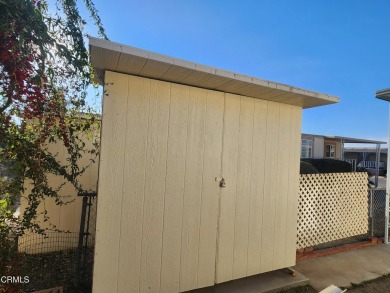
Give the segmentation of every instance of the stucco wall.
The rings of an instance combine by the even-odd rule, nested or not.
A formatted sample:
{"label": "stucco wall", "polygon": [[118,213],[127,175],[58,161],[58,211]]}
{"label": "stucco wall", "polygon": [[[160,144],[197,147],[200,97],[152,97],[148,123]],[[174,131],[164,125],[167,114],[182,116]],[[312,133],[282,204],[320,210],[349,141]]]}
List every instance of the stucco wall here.
{"label": "stucco wall", "polygon": [[[63,197],[64,205],[56,205],[54,198],[44,197],[37,210],[38,214],[43,213],[46,209],[49,220],[44,223],[42,214],[37,219],[41,228],[47,228],[48,234],[43,238],[28,232],[18,240],[19,244],[19,250],[23,252],[31,252],[38,253],[60,250],[77,246],[77,233],[79,232],[82,206],[82,198],[77,196],[77,191],[68,181],[61,189],[59,193]],[[98,169],[98,158],[91,154],[86,153],[79,160],[79,164],[80,168],[91,164],[85,172],[78,179],[84,190],[93,191],[97,191]],[[67,164],[68,153],[62,143],[52,143],[48,145],[48,151],[56,156],[57,161],[63,165]],[[86,144],[86,149],[93,149],[92,144],[100,135],[100,128],[97,127],[93,134],[80,134],[83,140]],[[62,177],[49,174],[48,179],[51,187],[57,188],[67,181]],[[21,197],[20,205],[21,217],[28,204],[26,197],[32,187],[27,181],[25,185],[26,190],[25,194]],[[55,230],[57,229],[63,232],[70,232],[74,234],[65,234],[61,236]],[[90,158],[95,158],[95,163],[91,163]]]}

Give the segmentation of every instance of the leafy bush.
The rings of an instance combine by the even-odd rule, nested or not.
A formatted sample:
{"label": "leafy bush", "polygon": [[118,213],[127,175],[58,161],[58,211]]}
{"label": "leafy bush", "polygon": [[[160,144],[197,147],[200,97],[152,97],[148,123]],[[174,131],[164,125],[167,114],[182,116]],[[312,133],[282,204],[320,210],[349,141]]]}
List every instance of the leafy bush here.
{"label": "leafy bush", "polygon": [[345,161],[338,160],[332,159],[303,159],[301,160],[312,165],[320,172],[318,173],[337,173],[352,172],[352,165],[349,163]]}
{"label": "leafy bush", "polygon": [[320,172],[312,165],[312,164],[302,161],[300,163],[300,174],[316,174]]}

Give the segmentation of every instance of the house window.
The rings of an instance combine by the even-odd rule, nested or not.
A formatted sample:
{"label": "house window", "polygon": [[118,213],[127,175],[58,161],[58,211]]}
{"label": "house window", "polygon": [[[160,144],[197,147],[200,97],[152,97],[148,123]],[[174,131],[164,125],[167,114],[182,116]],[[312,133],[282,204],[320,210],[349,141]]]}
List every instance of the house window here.
{"label": "house window", "polygon": [[325,157],[328,158],[333,158],[334,160],[336,151],[336,146],[332,144],[326,144],[325,147]]}
{"label": "house window", "polygon": [[304,139],[302,139],[301,148],[301,158],[312,158],[313,142],[312,140]]}

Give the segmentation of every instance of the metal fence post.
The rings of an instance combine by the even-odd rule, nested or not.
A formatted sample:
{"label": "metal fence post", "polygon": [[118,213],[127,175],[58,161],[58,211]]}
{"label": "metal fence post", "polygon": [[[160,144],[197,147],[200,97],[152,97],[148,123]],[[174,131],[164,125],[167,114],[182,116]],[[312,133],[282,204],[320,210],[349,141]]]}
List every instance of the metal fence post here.
{"label": "metal fence post", "polygon": [[[87,273],[86,272],[87,268],[89,268],[87,264],[89,260],[88,255],[88,247],[90,239],[91,209],[93,204],[91,200],[97,196],[97,192],[79,192],[78,195],[83,197],[82,206],[80,225],[78,245],[77,251],[75,284],[78,287],[82,285],[86,285],[90,280],[87,281],[85,278]],[[81,282],[82,280],[86,281],[82,284]]]}
{"label": "metal fence post", "polygon": [[78,196],[83,196],[82,207],[81,217],[79,233],[79,239],[77,253],[76,267],[75,274],[76,272],[75,279],[75,284],[77,287],[80,283],[81,278],[81,264],[82,252],[84,235],[84,231],[86,214],[86,210],[88,197],[84,195],[79,193]]}

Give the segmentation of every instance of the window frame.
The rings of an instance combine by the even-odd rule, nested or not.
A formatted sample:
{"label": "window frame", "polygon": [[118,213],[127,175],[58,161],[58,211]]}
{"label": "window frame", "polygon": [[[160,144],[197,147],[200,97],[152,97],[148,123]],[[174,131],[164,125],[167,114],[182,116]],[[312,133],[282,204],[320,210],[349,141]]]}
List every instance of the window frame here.
{"label": "window frame", "polygon": [[[301,138],[301,158],[313,158],[314,142],[314,140],[309,138]],[[309,156],[303,156],[303,141],[307,141],[309,142],[310,140],[311,144],[309,154]]]}
{"label": "window frame", "polygon": [[[327,143],[329,142],[325,143],[324,153],[324,157],[330,159],[335,159],[336,157],[336,144],[334,143]],[[333,152],[333,157],[331,156],[332,152],[331,154],[331,149],[329,149],[329,156],[327,156],[328,150],[327,152],[327,148],[328,146],[333,147],[334,151]]]}

